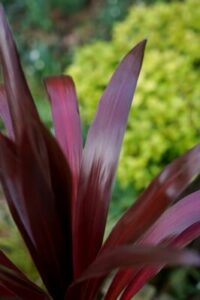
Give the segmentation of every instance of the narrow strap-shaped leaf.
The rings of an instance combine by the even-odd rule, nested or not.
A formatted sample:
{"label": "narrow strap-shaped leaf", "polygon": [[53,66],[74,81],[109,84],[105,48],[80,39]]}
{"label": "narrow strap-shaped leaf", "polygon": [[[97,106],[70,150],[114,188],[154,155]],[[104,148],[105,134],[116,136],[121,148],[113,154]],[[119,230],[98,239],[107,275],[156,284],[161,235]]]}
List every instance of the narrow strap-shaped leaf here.
{"label": "narrow strap-shaped leaf", "polygon": [[[23,286],[27,288],[26,289],[30,290],[29,293],[36,297],[37,296],[39,297],[36,299],[48,299],[47,295],[44,292],[44,291],[37,286],[32,282],[18,269],[16,265],[15,266],[1,250],[0,252],[0,278],[4,278],[4,286],[6,281],[5,278],[6,277],[7,278],[7,282],[11,281],[11,283],[14,279],[12,278],[13,276],[17,278],[17,281],[20,280],[22,283],[23,281]],[[7,287],[7,289],[15,293],[17,291],[11,290],[13,289],[10,290],[11,287],[8,282]],[[0,289],[0,299],[2,295],[1,292],[1,287]],[[19,286],[19,291],[21,288],[19,284]],[[3,284],[3,282],[0,283]],[[16,283],[17,286],[17,282]]]}
{"label": "narrow strap-shaped leaf", "polygon": [[45,81],[46,88],[48,93],[51,105],[53,119],[56,137],[64,153],[69,164],[69,166],[72,172],[73,186],[72,214],[74,215],[74,211],[76,208],[76,204],[77,190],[80,168],[81,161],[82,155],[82,143],[81,124],[77,100],[76,92],[75,87],[73,81],[71,77],[62,75],[63,76],[56,76],[47,78]]}
{"label": "narrow strap-shaped leaf", "polygon": [[16,46],[10,29],[2,6],[0,4],[0,59],[1,61],[4,79],[4,88],[5,86],[7,104],[9,108],[11,122],[16,142],[18,142],[21,134],[25,128],[30,134],[31,132],[32,143],[37,150],[36,153],[38,152],[38,159],[40,159],[40,163],[43,164],[43,168],[46,172],[46,176],[49,177],[48,171],[49,171],[45,145],[40,141],[39,143],[37,137],[34,133],[34,128],[37,124],[37,127],[42,127],[40,120],[23,72],[20,62]]}
{"label": "narrow strap-shaped leaf", "polygon": [[5,87],[2,85],[0,85],[0,117],[1,117],[3,121],[8,134],[10,138],[14,139],[14,135],[13,126],[9,109],[7,98],[6,92],[5,91]]}
{"label": "narrow strap-shaped leaf", "polygon": [[[6,92],[11,119],[13,124],[13,131],[18,138],[16,138],[16,143],[18,143],[20,139],[20,135],[26,130],[31,140],[31,143],[36,155],[46,174],[46,178],[50,178],[49,169],[49,160],[54,159],[49,157],[50,153],[59,156],[54,160],[59,159],[65,166],[66,163],[60,152],[60,149],[55,144],[53,137],[48,132],[40,120],[36,109],[23,72],[21,66],[15,43],[10,29],[4,13],[3,7],[0,5],[0,57],[3,69],[4,80],[4,84]],[[47,149],[47,148],[51,147],[47,156]],[[44,137],[45,143],[41,137],[41,133]],[[40,131],[40,138],[37,136]],[[56,177],[59,174],[55,174]]]}
{"label": "narrow strap-shaped leaf", "polygon": [[0,151],[1,177],[3,185],[11,211],[29,249],[35,263],[47,288],[54,297],[63,297],[68,284],[72,281],[71,251],[71,241],[70,226],[64,228],[57,210],[54,194],[50,191],[47,183],[43,176],[41,169],[36,160],[28,139],[25,133],[18,151],[16,161],[13,157],[15,152],[11,150],[12,142],[2,137]]}
{"label": "narrow strap-shaped leaf", "polygon": [[[20,167],[20,181],[23,195],[26,200],[26,210],[37,250],[43,261],[42,269],[41,270],[48,280],[47,287],[51,294],[56,298],[63,297],[68,284],[71,282],[72,278],[71,255],[71,242],[70,227],[65,229],[62,225],[62,222],[56,208],[56,200],[46,184],[39,165],[37,165],[30,147],[28,138],[25,132],[20,148],[21,152],[20,155],[23,160]],[[27,203],[27,198],[30,201]],[[68,220],[68,221],[70,225],[70,220]]]}
{"label": "narrow strap-shaped leaf", "polygon": [[13,128],[15,132],[15,134],[19,135],[23,126],[29,126],[31,119],[38,119],[38,115],[34,104],[28,87],[22,70],[17,51],[15,43],[13,39],[12,34],[6,19],[3,8],[4,7],[0,6],[0,56],[1,62],[3,69],[4,81],[7,96],[9,104],[9,107],[13,124]]}
{"label": "narrow strap-shaped leaf", "polygon": [[[189,236],[190,232],[190,228],[197,228],[193,225],[200,222],[200,191],[199,191],[187,196],[175,204],[163,213],[160,217],[144,236],[137,243],[150,245],[157,245],[165,241],[169,240],[169,244],[177,246],[179,239],[184,247],[184,244],[181,239],[182,233],[187,239],[187,243],[191,241],[191,239],[197,237],[194,229],[194,231],[191,230],[191,236]],[[108,291],[108,294],[106,300],[113,300],[117,298],[124,288],[129,282],[131,278],[135,276],[138,271],[129,269],[127,270],[118,272],[115,276]],[[188,232],[188,237],[185,235],[187,234],[183,232]]]}
{"label": "narrow strap-shaped leaf", "polygon": [[175,160],[171,163],[156,177],[145,191],[141,195],[137,201],[127,211],[118,222],[112,231],[105,244],[104,248],[111,246],[131,242],[135,242],[158,218],[166,208],[168,206],[173,202],[190,183],[194,177],[200,173],[200,146],[199,144],[185,154]]}
{"label": "narrow strap-shaped leaf", "polygon": [[[27,300],[27,299],[34,300],[50,300],[50,299],[45,292],[35,285],[24,276],[22,276],[17,272],[16,271],[0,265],[0,284],[1,282],[0,289],[0,299],[2,295],[3,296],[4,296],[5,290],[5,288],[11,293],[15,295],[14,299]],[[1,284],[2,286],[2,291],[1,288]],[[4,299],[6,300],[6,298],[2,298]]]}
{"label": "narrow strap-shaped leaf", "polygon": [[77,209],[77,213],[75,219],[74,245],[75,262],[74,266],[75,270],[75,275],[78,276],[88,265],[95,257],[101,246],[104,232],[112,184],[114,178],[122,141],[127,122],[128,115],[139,74],[141,68],[146,41],[141,41],[135,48],[134,47],[122,61],[113,76],[100,101],[96,116],[89,130],[88,135],[83,153],[83,157],[80,174]]}
{"label": "narrow strap-shaped leaf", "polygon": [[135,274],[136,275],[138,273],[138,269],[134,268],[126,268],[125,270],[121,270],[117,272],[117,273],[114,277],[107,291],[105,296],[105,300],[116,300],[122,292],[131,281]]}
{"label": "narrow strap-shaped leaf", "polygon": [[[21,279],[22,282],[23,280],[23,285],[27,287],[26,288],[30,289],[30,293],[31,293],[36,296],[40,296],[39,300],[40,299],[47,299],[47,295],[45,295],[44,291],[43,291],[28,279],[17,267],[17,266],[12,263],[4,253],[0,250],[0,273],[5,273],[7,274],[7,277],[9,277],[9,272],[13,275]],[[1,291],[1,287],[0,290],[0,297],[2,296]],[[9,283],[7,287],[9,290],[10,288]],[[2,267],[6,267],[4,268],[2,270]],[[12,271],[14,271],[14,272],[10,272]],[[1,278],[2,274],[0,276]],[[14,292],[13,290],[12,292]],[[1,283],[2,285],[2,282]]]}
{"label": "narrow strap-shaped leaf", "polygon": [[78,282],[91,278],[97,277],[108,274],[108,273],[117,268],[123,268],[128,266],[132,266],[141,267],[145,265],[158,265],[162,264],[175,265],[200,265],[200,256],[196,252],[190,251],[181,251],[174,248],[157,246],[139,245],[124,245],[122,246],[117,246],[116,248],[108,250],[103,254],[97,257],[96,259],[81,276],[77,281]]}
{"label": "narrow strap-shaped leaf", "polygon": [[161,242],[171,237],[175,238],[179,235],[185,230],[196,222],[200,222],[200,190],[187,196],[175,204],[164,212],[160,217],[141,238],[137,243],[143,244],[147,244],[156,245]]}
{"label": "narrow strap-shaped leaf", "polygon": [[25,228],[25,230],[30,239],[33,240],[31,235],[30,224],[25,212],[25,205],[23,197],[17,180],[16,180],[17,169],[19,169],[19,159],[17,154],[16,145],[12,141],[5,137],[0,133],[0,177],[1,181],[6,197],[10,210],[16,222],[20,229]]}
{"label": "narrow strap-shaped leaf", "polygon": [[[160,230],[160,235],[155,234],[158,240],[152,239],[152,244],[156,245],[164,241],[169,240],[168,245],[179,248],[183,247],[199,236],[200,232],[200,192],[196,192],[177,203],[162,215],[155,225],[155,229],[149,232],[140,243],[143,243],[143,249],[147,249],[151,243],[152,234]],[[129,269],[123,272],[119,272],[117,277],[115,277],[113,283],[109,289],[105,298],[107,300],[116,300],[124,288],[137,273],[140,266],[136,264],[133,269]],[[108,254],[101,259],[102,254],[99,254],[95,262],[89,268],[81,277],[85,279],[90,276],[103,275],[103,270],[107,272],[109,267],[111,271],[111,266],[116,265],[117,261],[113,253],[115,249],[107,251]],[[129,253],[128,250],[125,256],[125,253],[119,255],[118,266],[125,261],[127,256],[127,266],[132,266],[128,258]],[[155,270],[159,271],[160,267],[158,263],[157,267],[148,267],[151,272]],[[75,288],[72,287],[70,291],[72,294],[72,300],[74,294],[76,291],[76,285]],[[151,258],[154,259],[153,254],[153,252]],[[169,231],[167,224],[168,219]],[[131,245],[127,245],[129,246],[135,248]],[[150,274],[149,271],[145,273]],[[92,271],[89,271],[91,267]],[[122,282],[120,283],[120,278]],[[101,270],[102,274],[100,274]]]}
{"label": "narrow strap-shaped leaf", "polygon": [[[187,188],[192,180],[200,171],[200,145],[198,145],[168,165],[153,181],[150,185],[141,195],[137,201],[122,217],[113,230],[105,243],[101,252],[112,246],[120,244],[136,242],[141,236],[159,217],[169,204],[175,201],[185,188]],[[119,276],[119,283],[115,285],[114,289],[118,289],[122,283],[124,278],[122,275],[121,280]],[[102,279],[96,279],[96,284],[92,283],[92,286],[98,287],[101,283]],[[165,228],[163,228],[163,232],[165,232]],[[95,287],[94,289],[94,295],[95,293]],[[87,299],[92,299],[92,297]]]}
{"label": "narrow strap-shaped leaf", "polygon": [[[127,287],[120,298],[120,300],[131,300],[134,295],[144,286],[144,284],[157,274],[162,268],[164,266],[158,266],[160,267],[149,268],[145,268],[138,272],[136,276],[134,276],[130,283],[129,283]],[[169,243],[172,245],[179,248],[185,247],[188,244],[195,239],[200,236],[200,222],[196,222],[198,223],[195,223],[184,231],[178,236],[173,240]]]}

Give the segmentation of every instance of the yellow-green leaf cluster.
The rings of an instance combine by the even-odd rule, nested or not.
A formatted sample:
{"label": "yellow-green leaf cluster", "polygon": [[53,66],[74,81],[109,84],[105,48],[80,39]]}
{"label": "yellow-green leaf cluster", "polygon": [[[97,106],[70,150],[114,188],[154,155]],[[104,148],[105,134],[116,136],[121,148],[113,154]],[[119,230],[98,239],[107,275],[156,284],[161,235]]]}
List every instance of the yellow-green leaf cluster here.
{"label": "yellow-green leaf cluster", "polygon": [[126,186],[129,182],[138,191],[144,188],[149,182],[161,169],[165,164],[191,147],[200,140],[200,96],[199,81],[200,59],[199,43],[200,25],[200,6],[198,0],[187,0],[185,1],[147,5],[134,5],[125,20],[115,25],[112,38],[110,42],[99,41],[83,46],[77,50],[73,64],[66,72],[71,74],[74,78],[78,89],[79,100],[81,104],[81,114],[85,123],[89,125],[95,112],[98,101],[111,75],[118,63],[120,58],[135,44],[147,36],[148,42],[145,58],[135,98],[133,106],[130,113],[128,125],[121,154],[118,172],[118,178],[121,184]]}

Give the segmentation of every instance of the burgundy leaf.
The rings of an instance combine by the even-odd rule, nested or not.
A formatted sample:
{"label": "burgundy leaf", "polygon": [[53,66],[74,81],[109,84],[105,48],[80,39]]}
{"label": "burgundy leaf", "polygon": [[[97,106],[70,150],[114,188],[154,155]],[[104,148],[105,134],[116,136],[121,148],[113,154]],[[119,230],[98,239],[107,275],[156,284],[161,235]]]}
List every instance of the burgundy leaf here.
{"label": "burgundy leaf", "polygon": [[[21,68],[15,44],[13,39],[2,8],[0,10],[0,53],[4,76],[6,93],[17,144],[16,147],[7,141],[3,140],[4,146],[0,160],[3,167],[1,179],[8,201],[13,216],[19,228],[43,279],[50,292],[55,295],[64,295],[67,285],[72,281],[72,268],[71,263],[72,257],[71,250],[71,218],[70,214],[71,210],[71,172],[62,152],[55,140],[46,129],[41,122],[39,118],[34,105]],[[6,148],[13,148],[10,153],[6,155]]]}
{"label": "burgundy leaf", "polygon": [[13,139],[14,138],[14,134],[12,122],[10,113],[5,88],[3,85],[0,85],[0,116],[2,119],[4,123],[5,127],[7,130],[9,137]]}
{"label": "burgundy leaf", "polygon": [[15,215],[17,220],[15,220],[20,227],[21,228],[26,228],[27,235],[31,237],[30,227],[29,225],[29,221],[26,217],[25,210],[25,205],[23,197],[21,192],[19,186],[16,175],[19,167],[19,161],[16,149],[16,145],[10,140],[5,137],[0,133],[0,176],[1,180],[9,207],[14,218],[15,219]]}
{"label": "burgundy leaf", "polygon": [[[198,222],[200,222],[200,191],[197,191],[181,200],[171,207],[165,212],[161,216],[151,228],[147,232],[137,243],[146,245],[157,245],[162,243],[168,241],[168,245],[178,246],[178,242],[180,241],[181,245],[184,246],[189,243],[192,239],[196,238],[198,234]],[[106,300],[115,300],[124,288],[130,281],[130,279],[136,275],[138,270],[129,269],[117,273],[108,291],[107,295]],[[146,272],[149,274],[149,271]]]}
{"label": "burgundy leaf", "polygon": [[121,218],[112,231],[105,244],[105,248],[112,246],[130,242],[135,242],[156,220],[160,216],[167,206],[174,202],[182,191],[189,185],[192,180],[200,171],[200,146],[199,144],[185,154],[175,160],[166,167],[152,182],[147,189],[143,192],[139,198]]}
{"label": "burgundy leaf", "polygon": [[[44,282],[47,282],[44,277],[45,275],[45,270],[41,270],[43,263],[43,258],[39,256],[39,253],[38,253],[34,243],[34,237],[31,230],[30,223],[27,216],[26,210],[26,206],[22,192],[20,186],[18,179],[17,173],[17,169],[19,169],[19,165],[20,161],[16,153],[16,148],[14,144],[10,140],[6,139],[3,135],[0,135],[0,177],[1,181],[11,213],[21,233],[33,259],[38,269],[43,275]],[[8,267],[12,267],[11,262],[7,262],[4,255],[4,263]]]}
{"label": "burgundy leaf", "polygon": [[47,181],[46,181],[40,166],[36,160],[27,135],[24,133],[20,147],[17,154],[17,160],[14,156],[14,151],[11,151],[12,142],[2,137],[0,151],[0,160],[2,172],[1,177],[3,177],[3,186],[7,195],[9,205],[14,218],[23,236],[38,269],[43,279],[45,284],[52,295],[56,297],[60,297],[64,295],[67,285],[72,281],[71,250],[71,236],[69,231],[70,227],[63,228],[56,207],[56,203],[53,192],[51,191]]}
{"label": "burgundy leaf", "polygon": [[[130,286],[134,284],[134,278],[135,282],[134,288],[137,288],[137,291],[143,286],[146,281],[158,273],[163,266],[158,264],[157,267],[149,267],[142,269],[138,272],[138,267],[142,267],[137,265],[134,269],[129,268],[124,271],[118,272],[113,281],[108,291],[105,296],[105,300],[116,300],[126,286],[132,279],[133,281]],[[193,224],[188,227],[179,234],[170,235],[171,238],[168,241],[167,245],[180,248],[185,247],[189,243],[200,235],[200,221],[196,222],[197,219],[200,220],[200,217],[196,218],[199,214],[199,209],[195,214],[193,208],[194,218],[192,223],[191,219],[191,215],[189,219],[188,217],[188,222],[186,221],[187,224]],[[92,271],[94,271],[93,276],[99,275],[99,269],[105,271],[106,267],[112,269],[111,265],[117,264],[116,260],[113,263],[113,259],[115,259],[115,255],[108,252],[108,258],[106,254],[106,262],[109,264],[105,266],[104,257],[101,261],[101,253],[99,256],[99,262],[92,264]],[[76,293],[76,284],[75,287],[72,287],[68,295],[72,297],[71,300]],[[127,252],[125,256],[125,254],[118,257],[119,261],[118,260],[119,264],[127,258],[128,260]],[[90,266],[89,270],[81,276],[81,279],[87,277],[90,272]],[[79,285],[79,288],[82,288],[83,292],[87,285],[81,287],[82,281]],[[149,245],[144,245],[143,248],[148,250]],[[155,258],[152,252],[152,263]],[[180,206],[173,212],[176,213]],[[188,202],[188,198],[183,200]],[[181,220],[181,215],[177,222]],[[158,227],[161,223],[163,222],[158,222]],[[129,267],[131,263],[127,261]],[[129,245],[129,246],[134,248],[134,246]],[[187,205],[185,209],[189,208]],[[140,253],[144,250],[142,250],[138,252]],[[198,203],[200,203],[200,197]],[[185,226],[181,227],[185,229]],[[163,230],[162,226],[160,230]],[[113,252],[116,250],[110,250]],[[194,195],[197,197],[199,195]],[[200,191],[198,194],[200,195]],[[166,216],[164,219],[168,217]],[[170,218],[169,224],[171,220]],[[145,262],[145,260],[142,261]]]}
{"label": "burgundy leaf", "polygon": [[76,93],[74,84],[72,79],[70,76],[66,76],[56,76],[47,78],[45,81],[46,88],[48,93],[51,104],[52,112],[54,123],[56,137],[65,155],[72,173],[73,185],[72,215],[74,216],[74,212],[76,208],[77,189],[80,169],[80,165],[82,156],[82,146],[81,125],[78,106]]}
{"label": "burgundy leaf", "polygon": [[14,132],[19,136],[22,128],[29,126],[31,119],[35,119],[38,120],[38,115],[34,104],[28,87],[22,70],[17,51],[15,43],[13,39],[12,34],[6,19],[3,8],[4,7],[0,6],[0,57],[3,68],[4,82],[11,115],[12,122],[15,123],[15,126],[13,125]]}
{"label": "burgundy leaf", "polygon": [[[45,293],[38,287],[33,283],[15,266],[7,257],[1,250],[0,252],[0,282],[1,280],[0,287],[0,296],[7,295],[14,293],[15,296],[19,296],[19,293],[23,293],[24,287],[26,291],[27,289],[29,293],[29,294],[32,298],[29,299],[34,299],[33,297],[37,297],[36,299],[49,299]],[[16,289],[11,289],[14,284],[14,277],[17,278],[16,286]],[[17,282],[24,282],[23,283],[22,287],[20,283],[17,284]],[[16,294],[17,291],[17,295]]]}
{"label": "burgundy leaf", "polygon": [[[152,182],[147,189],[143,192],[139,198],[125,214],[123,215],[114,228],[105,243],[101,251],[102,252],[108,248],[117,245],[136,242],[140,237],[158,218],[166,208],[168,206],[175,201],[178,197],[190,184],[193,179],[200,171],[200,145],[198,145],[168,165]],[[92,283],[92,286],[97,288],[101,283],[102,279],[97,279],[96,284]],[[119,284],[115,284],[116,289],[121,284],[123,279],[119,278]],[[95,288],[94,291],[92,295],[95,295]],[[92,299],[92,297],[87,299]]]}
{"label": "burgundy leaf", "polygon": [[124,289],[131,281],[138,272],[138,269],[134,268],[125,268],[127,269],[117,272],[117,273],[114,277],[107,291],[105,296],[105,300],[116,300]]}
{"label": "burgundy leaf", "polygon": [[104,232],[109,202],[111,192],[112,184],[114,178],[123,136],[126,127],[128,114],[131,104],[142,63],[143,55],[146,41],[142,41],[128,53],[128,55],[124,58],[114,74],[100,101],[96,116],[90,129],[88,135],[83,153],[83,158],[81,166],[78,194],[77,208],[75,219],[75,228],[73,236],[76,237],[73,241],[75,262],[74,260],[75,275],[78,276],[88,265],[95,257],[101,246]]}
{"label": "burgundy leaf", "polygon": [[32,300],[50,300],[50,299],[45,292],[40,289],[26,278],[25,276],[22,276],[17,272],[1,265],[0,266],[0,292],[1,296],[7,296],[11,294],[12,296],[14,293],[14,299],[27,300],[27,299]]}
{"label": "burgundy leaf", "polygon": [[[121,297],[120,300],[131,300],[134,295],[144,286],[144,284],[157,274],[164,266],[158,266],[160,267],[149,268],[145,268],[138,272],[136,276],[134,276],[130,283],[128,285]],[[185,247],[188,244],[193,240],[200,236],[200,222],[196,222],[198,223],[195,223],[184,231],[178,236],[170,242],[170,244],[179,248]],[[110,300],[113,299],[111,297]]]}
{"label": "burgundy leaf", "polygon": [[40,163],[45,171],[47,177],[49,177],[48,170],[48,159],[46,153],[46,148],[43,142],[38,143],[38,139],[33,130],[37,127],[44,127],[41,123],[36,109],[30,92],[23,73],[18,55],[16,46],[10,29],[5,16],[4,11],[2,6],[0,6],[0,56],[2,67],[3,67],[4,83],[6,94],[7,105],[9,108],[10,115],[9,116],[17,143],[24,129],[30,134],[32,139],[32,143],[36,149],[36,153],[38,153],[38,160],[40,157]]}
{"label": "burgundy leaf", "polygon": [[118,246],[115,248],[108,250],[104,253],[98,256],[92,264],[85,270],[81,276],[77,281],[78,282],[91,278],[97,277],[108,274],[110,272],[114,269],[118,268],[122,268],[133,265],[131,266],[141,267],[145,265],[159,265],[163,263],[170,265],[177,265],[181,264],[188,265],[200,265],[200,256],[196,253],[192,251],[181,251],[174,248],[157,246],[144,245],[125,245],[121,246]]}
{"label": "burgundy leaf", "polygon": [[141,244],[148,244],[155,245],[159,243],[172,237],[176,237],[189,227],[195,223],[200,221],[200,190],[187,196],[175,204],[163,213],[163,214],[155,223],[142,237],[139,242]]}

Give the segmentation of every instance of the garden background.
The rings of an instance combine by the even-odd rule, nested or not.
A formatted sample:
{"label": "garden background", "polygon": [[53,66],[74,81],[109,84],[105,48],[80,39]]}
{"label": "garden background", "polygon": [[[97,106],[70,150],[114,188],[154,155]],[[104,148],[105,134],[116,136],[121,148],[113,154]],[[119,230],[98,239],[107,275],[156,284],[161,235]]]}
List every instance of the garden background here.
{"label": "garden background", "polygon": [[[109,0],[50,0],[46,1],[40,0],[31,1],[27,0],[4,0],[3,2],[10,22],[13,28],[24,68],[32,91],[42,118],[48,127],[52,130],[51,115],[47,99],[41,79],[49,75],[64,73],[71,74],[75,81],[80,104],[80,111],[83,123],[83,136],[85,137],[95,112],[98,100],[118,62],[128,50],[140,40],[147,37],[148,41],[143,67],[130,116],[121,154],[111,205],[107,232],[122,212],[127,209],[137,196],[148,184],[153,177],[170,161],[190,148],[200,140],[199,116],[200,112],[200,92],[199,85],[200,59],[199,43],[200,37],[200,6],[198,0],[173,1]],[[152,283],[158,293],[170,295],[171,299],[199,299],[200,291],[200,272],[194,268],[178,268],[163,271]],[[12,259],[19,266],[36,281],[40,281],[17,232],[5,208],[2,194],[0,202],[0,246]],[[150,295],[142,299],[150,299]]]}

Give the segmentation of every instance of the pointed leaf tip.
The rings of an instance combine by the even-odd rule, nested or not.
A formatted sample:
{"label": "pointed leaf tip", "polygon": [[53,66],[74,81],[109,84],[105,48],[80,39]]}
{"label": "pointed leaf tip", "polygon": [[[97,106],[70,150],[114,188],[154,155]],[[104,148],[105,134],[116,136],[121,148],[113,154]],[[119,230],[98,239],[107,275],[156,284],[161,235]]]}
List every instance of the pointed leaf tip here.
{"label": "pointed leaf tip", "polygon": [[100,100],[96,115],[89,130],[83,153],[83,157],[80,172],[78,198],[78,205],[75,222],[74,236],[79,237],[74,240],[75,274],[78,275],[89,265],[96,255],[102,244],[103,237],[107,215],[112,185],[114,179],[123,137],[126,129],[128,116],[135,91],[139,75],[142,65],[146,40],[143,40],[138,44],[122,59],[110,80]]}
{"label": "pointed leaf tip", "polygon": [[143,52],[141,58],[142,61],[144,53],[146,47],[147,39],[143,39],[143,40],[139,42],[136,46],[134,46],[130,52],[132,52],[135,56],[138,51],[138,54],[142,54],[140,53]]}

